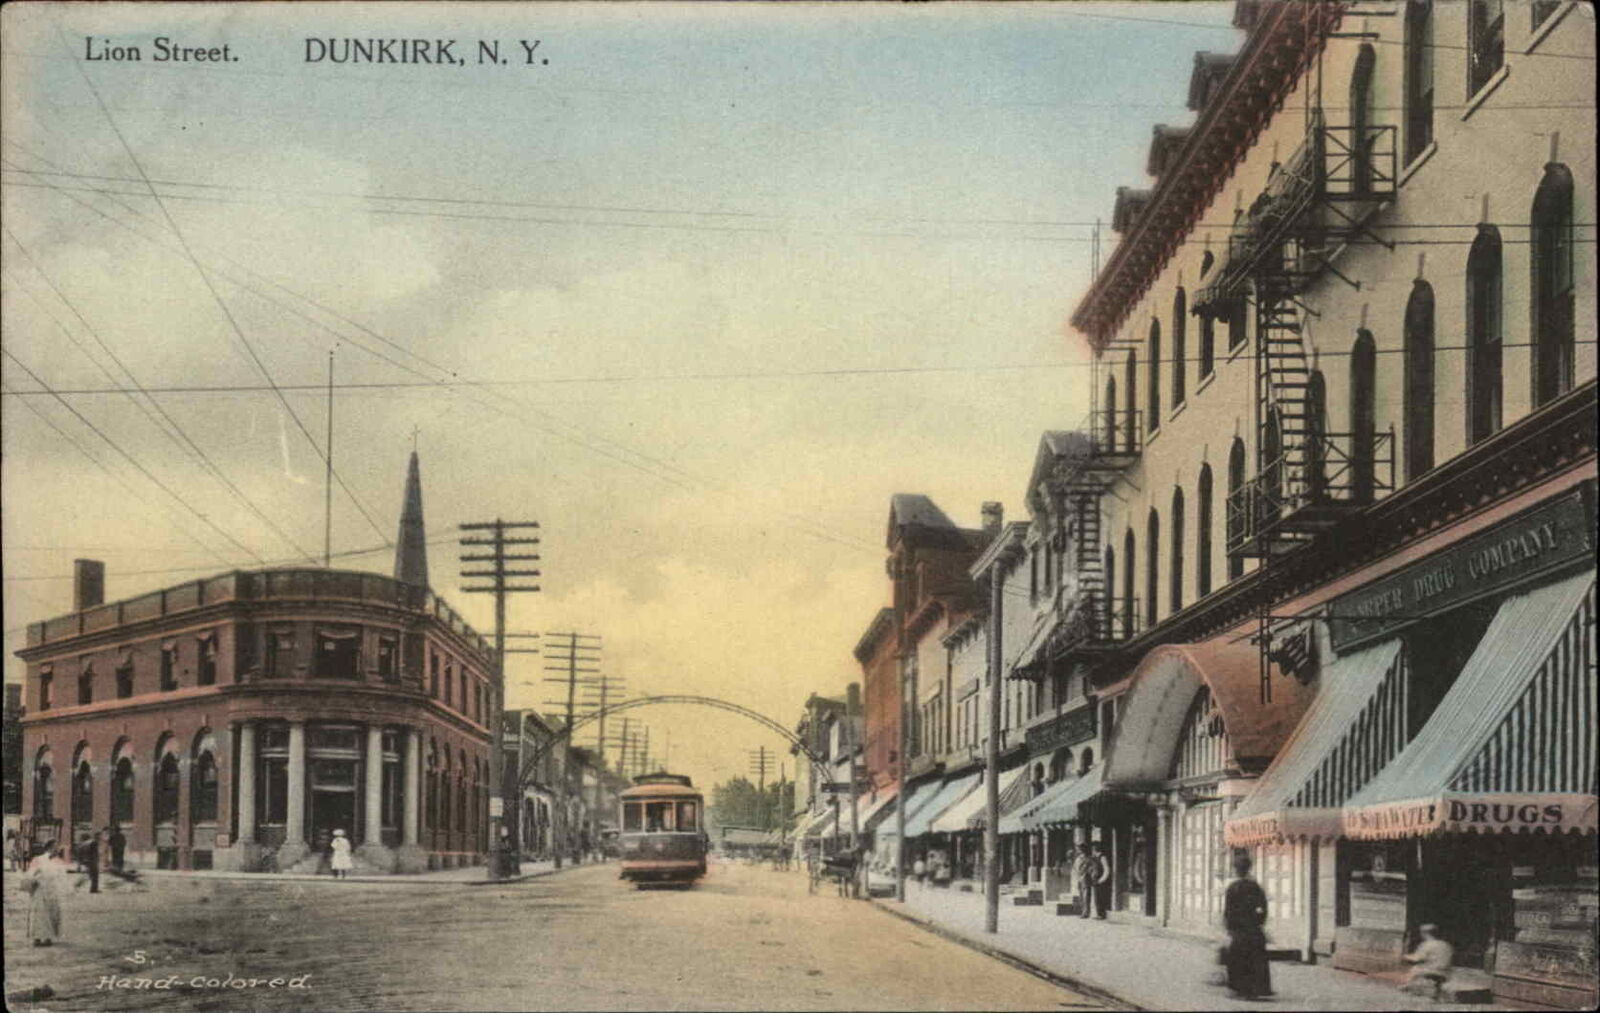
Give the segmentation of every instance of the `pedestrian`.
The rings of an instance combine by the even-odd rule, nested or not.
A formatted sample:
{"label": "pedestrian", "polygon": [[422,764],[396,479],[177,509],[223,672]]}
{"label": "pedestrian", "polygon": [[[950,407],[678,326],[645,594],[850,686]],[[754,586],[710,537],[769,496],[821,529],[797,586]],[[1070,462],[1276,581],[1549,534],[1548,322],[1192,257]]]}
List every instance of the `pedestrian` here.
{"label": "pedestrian", "polygon": [[1096,912],[1095,917],[1100,920],[1105,920],[1111,903],[1111,867],[1109,859],[1105,852],[1105,844],[1096,845],[1093,891]]}
{"label": "pedestrian", "polygon": [[54,848],[56,842],[52,840],[30,861],[23,886],[31,896],[28,920],[29,936],[34,946],[51,946],[60,937],[62,929],[60,902],[60,894],[69,872],[64,856]]}
{"label": "pedestrian", "polygon": [[1079,852],[1073,868],[1078,897],[1079,917],[1086,919],[1090,917],[1093,904],[1094,885],[1098,875],[1097,870],[1099,864],[1088,841],[1079,845]]}
{"label": "pedestrian", "polygon": [[81,868],[87,873],[91,894],[100,893],[99,886],[101,855],[100,838],[98,833],[94,833],[81,845],[79,859]]}
{"label": "pedestrian", "polygon": [[15,830],[8,830],[6,836],[6,847],[10,863],[10,869],[14,872],[23,872],[26,868],[28,860],[28,850],[25,838]]}
{"label": "pedestrian", "polygon": [[1229,937],[1226,953],[1227,983],[1231,992],[1240,999],[1261,1000],[1272,995],[1264,926],[1267,916],[1267,899],[1262,887],[1250,877],[1252,862],[1248,855],[1240,853],[1233,860],[1236,877],[1226,889],[1224,901],[1224,925]]}
{"label": "pedestrian", "polygon": [[914,863],[912,869],[913,877],[919,886],[924,882],[924,878],[926,874],[926,867],[924,859],[920,857]]}
{"label": "pedestrian", "polygon": [[1438,926],[1431,923],[1419,926],[1420,942],[1416,949],[1402,958],[1413,965],[1402,990],[1439,999],[1443,984],[1448,980],[1453,962],[1453,946],[1438,936]]}
{"label": "pedestrian", "polygon": [[350,843],[343,829],[335,829],[330,844],[330,864],[333,876],[338,879],[346,878],[353,865]]}
{"label": "pedestrian", "polygon": [[110,847],[112,868],[115,872],[121,873],[124,869],[126,838],[118,822],[113,822],[108,842]]}

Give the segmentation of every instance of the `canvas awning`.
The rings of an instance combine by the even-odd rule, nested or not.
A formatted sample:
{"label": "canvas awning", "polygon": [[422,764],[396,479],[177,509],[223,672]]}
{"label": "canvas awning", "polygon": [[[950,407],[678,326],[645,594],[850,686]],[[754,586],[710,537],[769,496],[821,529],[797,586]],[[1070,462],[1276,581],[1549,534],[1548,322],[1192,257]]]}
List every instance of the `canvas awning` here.
{"label": "canvas awning", "polygon": [[[971,792],[948,808],[932,824],[932,831],[939,833],[955,833],[983,827],[988,796],[986,789],[986,773],[980,773],[978,783]],[[1025,763],[999,773],[998,780],[998,793],[1003,803],[1007,791],[1014,785],[1028,767]]]}
{"label": "canvas awning", "polygon": [[1002,816],[999,827],[999,834],[1017,833],[1039,829],[1038,814],[1055,798],[1070,788],[1080,778],[1065,778],[1048,786],[1038,795],[1026,801],[1011,813]]}
{"label": "canvas awning", "polygon": [[935,795],[913,815],[908,815],[905,831],[907,839],[931,832],[932,822],[954,803],[963,798],[977,785],[982,773],[973,773],[946,780]]}
{"label": "canvas awning", "polygon": [[1398,638],[1340,657],[1322,667],[1317,692],[1302,721],[1226,825],[1225,836],[1230,847],[1246,847],[1298,837],[1336,837],[1340,832],[1340,805],[1364,784],[1356,780],[1375,772],[1375,768],[1364,770],[1386,737],[1398,737],[1404,718],[1404,672]]}
{"label": "canvas awning", "polygon": [[1035,818],[1040,825],[1056,825],[1073,822],[1078,819],[1079,806],[1100,793],[1104,787],[1104,765],[1098,765],[1088,772],[1065,782],[1066,788],[1052,797],[1048,803],[1039,809]]}
{"label": "canvas awning", "polygon": [[[929,780],[911,790],[905,801],[906,809],[905,821],[909,827],[920,810],[944,787],[943,780]],[[893,805],[884,808],[879,834],[889,836],[895,836],[897,831],[896,821],[892,818],[895,810]]]}
{"label": "canvas awning", "polygon": [[1593,793],[1596,746],[1594,732],[1594,573],[1590,571],[1508,598],[1500,607],[1475,651],[1418,736],[1345,805],[1341,823],[1345,836],[1358,839],[1393,839],[1445,832],[1595,833],[1597,826],[1597,798]]}
{"label": "canvas awning", "polygon": [[[884,793],[868,806],[862,807],[858,799],[858,810],[857,821],[863,833],[872,833],[880,822],[893,812],[893,804],[898,795],[898,785],[887,789]],[[842,803],[840,813],[840,827],[848,833],[849,825],[848,803]]]}
{"label": "canvas awning", "polygon": [[831,836],[833,831],[836,817],[835,813],[830,809],[815,817],[807,826],[801,835],[805,837],[824,837]]}

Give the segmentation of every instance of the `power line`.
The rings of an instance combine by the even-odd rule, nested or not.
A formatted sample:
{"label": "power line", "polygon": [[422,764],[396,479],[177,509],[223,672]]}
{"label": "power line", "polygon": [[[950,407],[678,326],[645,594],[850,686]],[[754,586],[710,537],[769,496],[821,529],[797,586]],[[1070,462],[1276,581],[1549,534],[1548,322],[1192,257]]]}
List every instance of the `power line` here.
{"label": "power line", "polygon": [[[74,58],[73,64],[86,84],[130,161],[148,189],[163,217],[235,335],[247,351],[268,384],[274,383],[271,374],[198,259],[193,253],[183,232],[172,217],[160,195],[149,181],[148,175],[80,60]],[[334,470],[325,450],[318,446],[315,439],[288,401],[279,393],[279,401],[336,480],[372,528],[382,537],[384,533],[371,514],[338,472]],[[57,20],[56,28],[63,47],[70,53],[65,34]]]}
{"label": "power line", "polygon": [[[115,441],[69,403],[65,398],[58,397],[55,399],[143,475],[205,524],[253,560],[259,563],[263,558],[223,529],[149,470]],[[47,391],[51,388],[30,368],[8,349],[0,347],[0,353],[11,359],[20,368],[38,385]]]}
{"label": "power line", "polygon": [[[93,463],[96,467],[114,480],[133,496],[140,499],[145,499],[123,477],[112,470],[73,436],[60,427],[39,408],[25,399],[23,404],[53,430]],[[225,557],[185,528],[179,526],[178,531],[187,537],[203,550],[213,555],[226,566],[231,565]],[[24,579],[6,575],[3,579],[7,581]],[[0,389],[11,390],[9,383],[4,383]],[[59,579],[73,579],[71,575],[65,575]]]}
{"label": "power line", "polygon": [[[107,355],[148,402],[148,407],[124,387],[123,392],[133,404],[175,444],[195,459],[234,496],[284,541],[310,559],[315,559],[237,486],[140,383],[134,374],[87,320],[72,301],[59,288],[28,249],[8,227],[3,231],[20,250],[27,261]],[[31,299],[35,300],[67,338],[82,351],[110,381],[117,382],[111,372],[93,358],[67,327],[54,317],[38,298],[13,278],[13,282]],[[171,430],[157,422],[151,411],[152,406]]]}

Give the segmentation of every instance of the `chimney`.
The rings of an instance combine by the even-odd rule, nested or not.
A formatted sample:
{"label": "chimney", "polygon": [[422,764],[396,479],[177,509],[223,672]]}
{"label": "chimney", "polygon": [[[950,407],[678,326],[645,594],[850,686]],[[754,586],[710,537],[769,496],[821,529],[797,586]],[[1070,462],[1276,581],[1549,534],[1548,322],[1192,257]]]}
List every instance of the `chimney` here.
{"label": "chimney", "polygon": [[102,561],[86,559],[76,559],[74,563],[74,611],[82,611],[104,604],[104,587],[105,565]]}
{"label": "chimney", "polygon": [[1003,524],[1004,510],[1002,503],[990,501],[983,503],[981,512],[983,532],[992,536],[998,534]]}

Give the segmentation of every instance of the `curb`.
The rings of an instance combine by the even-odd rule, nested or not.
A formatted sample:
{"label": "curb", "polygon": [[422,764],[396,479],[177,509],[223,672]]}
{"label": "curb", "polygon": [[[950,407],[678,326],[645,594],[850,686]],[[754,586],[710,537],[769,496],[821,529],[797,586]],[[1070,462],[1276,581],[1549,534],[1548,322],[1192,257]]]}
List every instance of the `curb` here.
{"label": "curb", "polygon": [[871,899],[872,907],[940,937],[980,953],[1060,987],[1070,989],[1119,1010],[1142,1011],[1147,1008],[1109,991],[1103,987],[1056,971],[1006,950],[986,943],[933,921],[895,909],[876,899]]}
{"label": "curb", "polygon": [[208,873],[197,875],[193,871],[177,870],[139,870],[140,878],[187,880],[193,882],[216,881],[245,882],[261,884],[282,883],[353,883],[410,886],[462,887],[501,886],[519,883],[568,871],[573,867],[568,866],[561,869],[542,869],[501,880],[479,879],[429,879],[418,876],[399,875],[351,877],[341,881],[324,875],[265,873]]}

